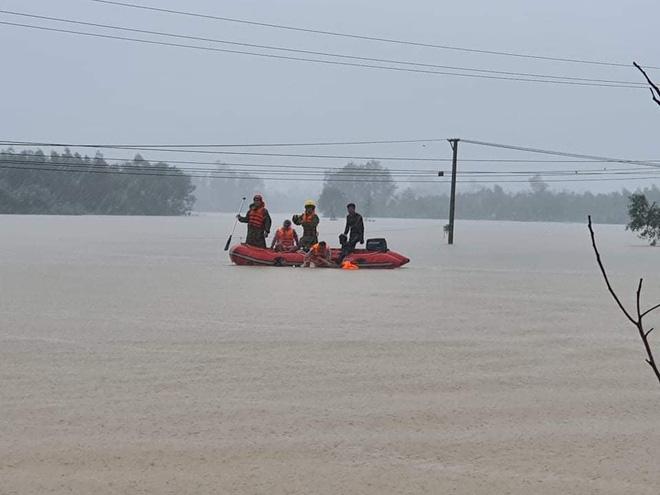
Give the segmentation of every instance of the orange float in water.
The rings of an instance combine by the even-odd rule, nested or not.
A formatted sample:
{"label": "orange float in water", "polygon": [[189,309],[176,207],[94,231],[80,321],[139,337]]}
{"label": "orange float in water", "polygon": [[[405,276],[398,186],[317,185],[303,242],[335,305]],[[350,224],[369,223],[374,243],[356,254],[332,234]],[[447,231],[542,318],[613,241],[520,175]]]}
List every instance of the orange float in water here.
{"label": "orange float in water", "polygon": [[359,268],[359,266],[355,264],[350,261],[344,261],[341,266],[342,269],[347,270],[358,270]]}

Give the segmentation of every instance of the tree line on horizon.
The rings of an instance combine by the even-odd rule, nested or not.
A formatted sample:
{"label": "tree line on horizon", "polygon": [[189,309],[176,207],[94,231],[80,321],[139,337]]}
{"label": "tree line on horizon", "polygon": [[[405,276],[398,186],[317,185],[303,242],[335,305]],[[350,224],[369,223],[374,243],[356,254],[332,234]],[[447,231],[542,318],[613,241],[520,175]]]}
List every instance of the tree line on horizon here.
{"label": "tree line on horizon", "polygon": [[[539,175],[530,178],[530,189],[516,192],[506,191],[499,185],[466,192],[457,192],[456,207],[456,217],[461,219],[490,220],[572,222],[582,222],[590,212],[595,221],[602,223],[625,224],[628,220],[628,204],[634,192],[626,189],[605,193],[552,191]],[[368,217],[376,216],[402,218],[426,218],[445,219],[449,217],[449,193],[431,194],[418,192],[410,187],[398,192],[389,171],[374,160],[361,165],[350,163],[341,170],[326,174],[326,180],[319,199],[319,210],[327,216],[343,215],[348,202],[357,202],[361,212]],[[362,181],[347,184],[338,180],[356,174],[368,175],[371,170],[379,182],[373,183]],[[660,190],[655,184],[636,192],[644,196],[651,202],[660,202]]]}
{"label": "tree line on horizon", "polygon": [[[101,154],[91,157],[65,151],[46,155],[40,150],[17,152],[0,150],[0,213],[23,214],[187,215],[194,211],[235,212],[241,197],[256,191],[264,192],[264,181],[244,173],[236,173],[230,167],[220,164],[207,177],[189,176],[181,169],[162,162],[150,163],[137,154],[133,160],[110,165]],[[596,222],[627,224],[629,202],[634,193],[642,194],[650,203],[660,202],[660,189],[655,185],[636,191],[625,190],[605,193],[554,191],[539,177],[533,177],[527,190],[514,192],[505,190],[499,185],[457,194],[457,218],[495,220],[581,222],[590,212]],[[355,202],[365,217],[426,218],[444,219],[448,217],[449,193],[432,194],[409,187],[400,191],[390,171],[375,160],[360,164],[350,163],[340,169],[326,172],[318,203],[319,212],[330,217],[344,216],[347,202]],[[295,209],[305,194],[299,187],[290,194],[274,192],[265,196],[270,208]]]}
{"label": "tree line on horizon", "polygon": [[65,150],[61,153],[53,152],[47,156],[40,150],[16,153],[10,149],[0,151],[0,213],[11,214],[65,214],[132,215],[186,215],[191,213],[195,200],[191,178],[177,168],[161,162],[152,164],[137,154],[133,160],[111,165],[99,154],[92,158]]}

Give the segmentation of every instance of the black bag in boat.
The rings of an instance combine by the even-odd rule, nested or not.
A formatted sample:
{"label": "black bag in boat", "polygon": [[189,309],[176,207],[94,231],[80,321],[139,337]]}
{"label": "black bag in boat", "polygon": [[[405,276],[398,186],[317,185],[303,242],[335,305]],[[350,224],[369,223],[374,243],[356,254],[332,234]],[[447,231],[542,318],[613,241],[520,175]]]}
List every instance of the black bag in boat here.
{"label": "black bag in boat", "polygon": [[387,242],[385,238],[374,238],[372,239],[367,239],[366,244],[366,250],[369,251],[385,252],[388,251]]}

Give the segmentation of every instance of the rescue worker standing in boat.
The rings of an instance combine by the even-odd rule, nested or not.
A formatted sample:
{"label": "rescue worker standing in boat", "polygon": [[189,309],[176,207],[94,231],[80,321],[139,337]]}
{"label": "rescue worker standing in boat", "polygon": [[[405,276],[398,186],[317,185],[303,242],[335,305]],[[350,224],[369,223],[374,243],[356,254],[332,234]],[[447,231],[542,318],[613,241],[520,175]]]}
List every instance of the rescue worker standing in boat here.
{"label": "rescue worker standing in boat", "polygon": [[348,214],[346,218],[346,224],[344,232],[340,237],[340,242],[342,246],[342,250],[339,259],[340,263],[347,255],[354,251],[355,248],[358,243],[363,244],[364,242],[364,225],[363,218],[360,214],[356,212],[356,205],[353,203],[348,203],[347,208]]}
{"label": "rescue worker standing in boat", "polygon": [[318,242],[318,232],[317,228],[320,221],[319,217],[315,212],[315,203],[311,200],[305,201],[305,212],[301,215],[293,215],[292,220],[295,225],[301,225],[303,228],[303,234],[299,241],[300,247],[307,252],[312,246]]}
{"label": "rescue worker standing in boat", "polygon": [[245,243],[249,245],[262,248],[266,248],[266,238],[269,234],[272,222],[268,211],[265,207],[265,204],[261,195],[258,194],[253,197],[253,202],[250,206],[248,211],[245,216],[236,215],[239,222],[248,224],[247,231],[247,235]]}
{"label": "rescue worker standing in boat", "polygon": [[291,226],[291,221],[287,219],[283,222],[283,226],[277,230],[275,235],[271,244],[271,249],[278,251],[289,252],[296,251],[298,248],[299,241],[297,233]]}

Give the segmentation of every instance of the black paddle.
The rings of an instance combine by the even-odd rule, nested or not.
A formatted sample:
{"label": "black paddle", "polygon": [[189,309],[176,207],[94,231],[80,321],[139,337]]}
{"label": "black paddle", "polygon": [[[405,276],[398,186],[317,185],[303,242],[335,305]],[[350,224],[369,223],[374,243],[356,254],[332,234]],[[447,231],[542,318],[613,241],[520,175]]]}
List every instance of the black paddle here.
{"label": "black paddle", "polygon": [[[232,229],[230,236],[228,238],[224,247],[224,251],[228,251],[231,243],[232,237],[238,222],[238,218],[236,218],[235,222]],[[240,215],[244,203],[247,197],[243,197],[238,211],[238,215]]]}

